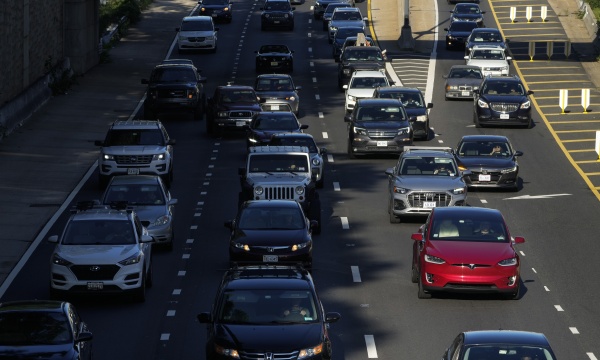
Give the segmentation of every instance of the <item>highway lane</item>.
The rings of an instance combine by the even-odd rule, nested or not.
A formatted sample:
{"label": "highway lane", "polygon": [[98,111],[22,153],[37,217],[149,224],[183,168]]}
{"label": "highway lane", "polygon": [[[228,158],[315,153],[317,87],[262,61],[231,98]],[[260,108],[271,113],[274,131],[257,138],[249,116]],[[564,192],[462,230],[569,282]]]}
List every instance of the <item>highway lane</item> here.
{"label": "highway lane", "polygon": [[[410,283],[410,234],[418,228],[422,218],[393,226],[387,220],[386,178],[382,171],[394,164],[395,157],[370,157],[351,160],[346,157],[346,126],[343,121],[343,95],[337,90],[334,65],[323,30],[312,19],[308,4],[297,6],[299,18],[294,33],[273,31],[260,32],[257,8],[246,18],[254,3],[240,3],[235,6],[236,16],[232,24],[220,25],[219,50],[216,54],[188,54],[209,78],[207,92],[235,76],[235,83],[251,84],[254,77],[253,51],[267,42],[288,42],[296,50],[295,81],[302,86],[303,123],[310,124],[309,132],[328,148],[335,162],[328,164],[326,187],[322,192],[324,232],[316,237],[314,278],[326,309],[342,313],[342,320],[332,326],[335,359],[363,359],[368,357],[364,335],[372,335],[380,358],[422,359],[438,357],[458,332],[469,329],[499,328],[541,331],[549,337],[559,357],[565,359],[584,358],[587,351],[600,352],[594,342],[595,310],[590,304],[596,293],[582,287],[590,281],[580,276],[587,273],[593,280],[596,270],[590,268],[596,248],[594,228],[588,227],[598,215],[598,206],[541,125],[531,129],[476,129],[472,127],[470,102],[443,102],[440,76],[452,64],[461,62],[460,52],[446,54],[438,48],[442,59],[435,76],[434,105],[431,116],[438,136],[428,144],[454,145],[465,133],[488,133],[507,134],[525,155],[521,162],[524,185],[518,193],[488,192],[469,192],[469,205],[499,208],[505,215],[514,234],[525,236],[528,242],[518,248],[525,253],[522,265],[526,291],[520,301],[505,301],[493,296],[447,296],[426,301],[417,299],[415,284]],[[96,358],[192,359],[203,358],[204,328],[195,321],[195,314],[209,309],[223,270],[227,265],[227,231],[221,223],[235,215],[239,185],[237,169],[244,161],[244,143],[242,138],[213,139],[206,136],[203,122],[169,119],[164,121],[171,136],[177,139],[175,174],[172,192],[178,198],[176,234],[178,243],[172,253],[155,252],[154,284],[144,304],[123,303],[117,299],[75,301],[95,334]],[[43,243],[3,299],[47,297],[47,269],[52,246]],[[504,200],[508,197],[565,192],[573,195],[557,198],[530,200]],[[99,197],[94,175],[77,198]],[[58,233],[65,224],[65,213],[50,233]],[[576,339],[567,328],[575,325],[582,332]],[[238,42],[247,19],[249,24],[243,43]],[[555,304],[562,304],[564,312],[556,311]],[[334,191],[333,182],[339,183],[340,191]],[[235,60],[239,48],[240,60],[236,68]],[[343,229],[344,218],[350,227]]]}

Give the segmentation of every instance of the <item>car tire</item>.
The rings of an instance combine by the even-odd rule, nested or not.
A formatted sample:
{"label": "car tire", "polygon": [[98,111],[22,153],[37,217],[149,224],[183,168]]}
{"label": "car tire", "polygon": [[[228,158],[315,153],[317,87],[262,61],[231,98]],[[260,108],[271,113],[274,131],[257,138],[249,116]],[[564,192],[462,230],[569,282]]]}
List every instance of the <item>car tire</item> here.
{"label": "car tire", "polygon": [[413,263],[411,267],[411,282],[414,283],[418,283],[419,279],[419,273],[414,263]]}
{"label": "car tire", "polygon": [[418,298],[421,299],[431,299],[432,295],[424,290],[423,287],[421,275],[419,272],[418,277]]}
{"label": "car tire", "polygon": [[172,164],[171,167],[168,173],[164,175],[163,176],[162,178],[163,182],[168,189],[169,187],[170,189],[173,178],[173,175]]}
{"label": "car tire", "polygon": [[107,186],[110,179],[110,176],[104,175],[99,175],[99,188],[100,190],[104,190]]}
{"label": "car tire", "polygon": [[391,198],[388,203],[389,222],[393,224],[396,224],[401,222],[401,221],[400,217],[396,216],[393,212],[393,201]]}
{"label": "car tire", "polygon": [[476,128],[482,128],[482,126],[476,113],[475,112],[473,119]]}
{"label": "car tire", "polygon": [[352,145],[350,140],[349,139],[347,149],[348,157],[351,159],[356,159],[356,155],[355,154],[352,150]]}
{"label": "car tire", "polygon": [[174,246],[174,242],[175,236],[174,230],[172,230],[171,235],[171,239],[170,241],[166,243],[165,248],[168,251],[172,251]]}
{"label": "car tire", "polygon": [[322,225],[321,222],[321,203],[317,193],[316,195],[315,193],[315,197],[312,201],[309,208],[309,219],[314,220],[318,222],[317,226],[313,229],[313,234],[316,235],[320,234]]}
{"label": "car tire", "polygon": [[207,114],[206,121],[206,131],[208,135],[212,134],[214,130],[213,131],[213,126],[212,117],[209,117]]}
{"label": "car tire", "polygon": [[142,282],[141,286],[137,289],[135,290],[134,295],[134,300],[137,302],[141,303],[145,302],[146,296],[146,274],[145,267],[142,272]]}
{"label": "car tire", "polygon": [[324,175],[322,172],[321,177],[321,179],[317,181],[316,182],[316,188],[322,189],[324,186]]}
{"label": "car tire", "polygon": [[521,292],[521,288],[520,279],[516,290],[516,291],[507,295],[506,298],[510,300],[519,300],[520,298]]}
{"label": "car tire", "polygon": [[146,288],[151,288],[153,285],[153,278],[152,263],[152,259],[150,262],[150,267],[148,272],[147,273],[146,278],[146,282],[145,284]]}
{"label": "car tire", "polygon": [[534,128],[533,127],[534,124],[532,119],[529,119],[529,121],[527,125],[524,127],[528,129]]}

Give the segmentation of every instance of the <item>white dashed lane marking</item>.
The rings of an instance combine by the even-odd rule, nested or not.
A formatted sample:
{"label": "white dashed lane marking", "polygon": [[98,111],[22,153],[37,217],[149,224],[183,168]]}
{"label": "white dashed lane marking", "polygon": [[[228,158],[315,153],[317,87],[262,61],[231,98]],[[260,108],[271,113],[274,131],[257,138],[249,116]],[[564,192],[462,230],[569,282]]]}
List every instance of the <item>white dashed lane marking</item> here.
{"label": "white dashed lane marking", "polygon": [[182,277],[186,275],[186,271],[178,271],[178,276]]}
{"label": "white dashed lane marking", "polygon": [[340,191],[341,189],[339,183],[340,182],[333,182],[334,191]]}
{"label": "white dashed lane marking", "polygon": [[327,157],[329,163],[333,163],[334,161],[333,155],[332,154],[328,154]]}
{"label": "white dashed lane marking", "polygon": [[322,112],[318,112],[318,117],[320,118],[324,118],[324,114]]}
{"label": "white dashed lane marking", "polygon": [[171,317],[175,316],[176,312],[176,310],[168,310],[166,315],[167,317]]}
{"label": "white dashed lane marking", "polygon": [[585,354],[589,355],[588,356],[590,360],[597,360],[596,356],[593,353],[589,352]]}
{"label": "white dashed lane marking", "polygon": [[569,329],[572,333],[573,334],[580,334],[576,327],[569,327]]}
{"label": "white dashed lane marking", "polygon": [[546,286],[544,286],[545,291],[549,292],[551,290]]}
{"label": "white dashed lane marking", "polygon": [[562,307],[559,305],[554,305],[554,307],[555,307],[557,311],[562,312],[564,311]]}
{"label": "white dashed lane marking", "polygon": [[375,344],[374,337],[373,335],[366,335],[364,336],[366,345],[368,358],[378,358]]}
{"label": "white dashed lane marking", "polygon": [[348,218],[346,217],[340,217],[342,225],[343,230],[344,229],[348,229],[350,228],[349,225]]}
{"label": "white dashed lane marking", "polygon": [[361,278],[358,266],[351,266],[351,270],[352,274],[353,282],[361,282]]}
{"label": "white dashed lane marking", "polygon": [[197,225],[193,225],[191,226],[190,227],[191,230],[196,230],[198,226]]}
{"label": "white dashed lane marking", "polygon": [[168,341],[170,337],[170,334],[168,333],[163,333],[162,335],[161,333],[160,340],[163,341]]}
{"label": "white dashed lane marking", "polygon": [[180,295],[182,290],[180,289],[174,289],[172,293],[172,295]]}
{"label": "white dashed lane marking", "polygon": [[328,137],[328,133],[327,132],[323,132],[322,135],[324,139],[327,139]]}

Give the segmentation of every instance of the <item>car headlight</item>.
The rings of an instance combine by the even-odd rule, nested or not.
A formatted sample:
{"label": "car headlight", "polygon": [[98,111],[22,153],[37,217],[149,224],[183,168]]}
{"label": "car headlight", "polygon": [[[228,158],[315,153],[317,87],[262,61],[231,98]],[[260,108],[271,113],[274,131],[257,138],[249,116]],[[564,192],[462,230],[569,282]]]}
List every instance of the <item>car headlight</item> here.
{"label": "car headlight", "polygon": [[181,42],[182,41],[186,40],[187,36],[181,35],[179,35],[178,38]]}
{"label": "car headlight", "polygon": [[312,165],[315,166],[319,166],[321,163],[320,159],[316,158],[313,158],[311,161]]}
{"label": "car headlight", "polygon": [[287,97],[286,100],[291,101],[295,101],[296,99],[296,97],[294,96],[289,96],[291,97]]}
{"label": "car headlight", "polygon": [[521,103],[520,109],[529,109],[531,105],[531,103],[529,100],[527,101],[522,104]]}
{"label": "car headlight", "polygon": [[410,133],[411,128],[409,127],[406,127],[398,129],[397,135],[406,135]]}
{"label": "car headlight", "polygon": [[52,256],[52,263],[58,265],[67,266],[72,265],[72,263],[64,259],[57,254],[55,252]]}
{"label": "car headlight", "polygon": [[393,189],[394,193],[405,194],[409,192],[409,189],[403,188],[402,187],[394,186]]}
{"label": "car headlight", "polygon": [[297,359],[303,359],[311,357],[320,354],[323,350],[323,345],[322,343],[318,345],[317,346],[300,350]]}
{"label": "car headlight", "polygon": [[502,174],[505,174],[517,171],[517,166],[515,165],[514,167],[503,169],[501,171]]}
{"label": "car headlight", "polygon": [[241,243],[234,243],[234,247],[240,249],[241,249],[245,251],[250,251],[249,245]]}
{"label": "car headlight", "polygon": [[449,90],[459,90],[459,86],[455,85],[447,85],[446,88],[447,92]]}
{"label": "car headlight", "polygon": [[428,116],[426,115],[419,115],[421,116],[417,116],[416,120],[420,122],[426,122],[428,118]]}
{"label": "car headlight", "polygon": [[295,192],[297,195],[301,195],[304,194],[305,190],[304,186],[296,186],[295,188]]}
{"label": "car headlight", "polygon": [[483,100],[482,99],[478,99],[477,101],[477,105],[481,108],[489,108],[489,104]]}
{"label": "car headlight", "polygon": [[337,27],[335,26],[330,26],[329,29],[331,31],[337,31]]}
{"label": "car headlight", "polygon": [[206,10],[207,9],[203,7],[199,10],[202,12],[205,12]]}
{"label": "car headlight", "polygon": [[141,262],[142,258],[142,253],[140,252],[127,258],[118,263],[125,266],[137,264]]}
{"label": "car headlight", "polygon": [[269,18],[271,16],[269,14],[265,14],[263,15],[265,18]]}
{"label": "car headlight", "polygon": [[257,140],[253,138],[248,138],[248,141],[252,143],[258,143],[258,140]]}
{"label": "car headlight", "polygon": [[228,116],[228,112],[224,111],[220,111],[222,112],[218,112],[217,115],[218,117],[223,118]]}
{"label": "car headlight", "polygon": [[157,218],[152,224],[151,222],[150,226],[161,226],[169,223],[170,221],[170,216],[168,215],[164,215]]}
{"label": "car headlight", "polygon": [[107,154],[103,154],[103,160],[108,161],[106,160],[110,161],[114,160],[114,155]]}
{"label": "car headlight", "polygon": [[454,40],[454,37],[452,35],[448,35],[446,36],[447,40]]}
{"label": "car headlight", "polygon": [[228,11],[231,10],[227,7],[226,7],[222,10],[224,11]]}
{"label": "car headlight", "polygon": [[153,155],[153,160],[164,160],[166,157],[166,153],[159,153],[161,154],[157,154]]}
{"label": "car headlight", "polygon": [[465,194],[466,192],[466,188],[462,187],[464,188],[457,188],[453,190],[453,194],[457,195],[460,194]]}
{"label": "car headlight", "polygon": [[222,347],[216,344],[215,345],[215,351],[217,354],[233,358],[238,359],[240,358],[238,353],[237,350],[233,349],[230,349]]}
{"label": "car headlight", "polygon": [[347,69],[343,69],[344,76],[345,75],[350,75],[351,72],[349,68]]}
{"label": "car headlight", "polygon": [[506,259],[499,262],[498,265],[503,266],[513,266],[517,265],[517,258],[515,257],[507,259]]}
{"label": "car headlight", "polygon": [[436,264],[444,264],[445,262],[446,261],[441,258],[426,254],[424,258],[426,262]]}
{"label": "car headlight", "polygon": [[261,186],[256,186],[254,189],[254,193],[259,196],[263,194],[264,190],[265,189]]}
{"label": "car headlight", "polygon": [[291,249],[293,251],[297,251],[306,248],[309,244],[309,242],[305,242],[305,243],[294,244]]}
{"label": "car headlight", "polygon": [[363,128],[355,127],[353,127],[353,132],[360,135],[364,135],[367,136],[368,134],[367,130]]}

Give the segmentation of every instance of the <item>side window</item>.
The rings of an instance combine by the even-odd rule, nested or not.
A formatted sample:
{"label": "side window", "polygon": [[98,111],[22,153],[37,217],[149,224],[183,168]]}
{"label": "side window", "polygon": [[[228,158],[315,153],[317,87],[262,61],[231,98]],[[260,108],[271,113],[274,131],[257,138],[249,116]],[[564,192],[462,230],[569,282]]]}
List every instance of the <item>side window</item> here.
{"label": "side window", "polygon": [[68,314],[73,331],[73,335],[75,338],[79,335],[81,324],[81,322],[78,313],[71,307],[69,307],[68,312]]}
{"label": "side window", "polygon": [[167,132],[165,127],[161,125],[161,129],[165,142],[168,142],[169,140],[169,136]]}
{"label": "side window", "polygon": [[462,350],[463,343],[463,339],[462,334],[456,338],[452,346],[454,347],[454,352],[452,355],[452,356],[451,360],[457,360],[460,358]]}

